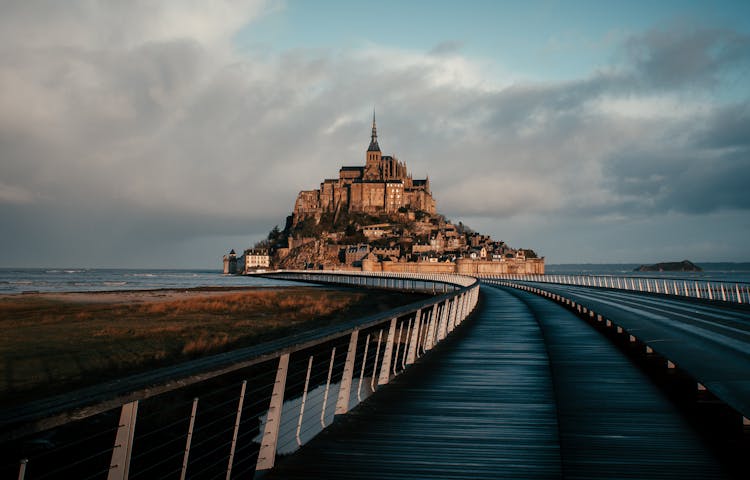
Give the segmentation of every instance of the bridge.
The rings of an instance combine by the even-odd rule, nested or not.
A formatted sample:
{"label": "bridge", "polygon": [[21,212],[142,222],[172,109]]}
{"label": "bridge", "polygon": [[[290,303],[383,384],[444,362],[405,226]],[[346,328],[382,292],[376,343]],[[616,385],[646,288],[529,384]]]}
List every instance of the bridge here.
{"label": "bridge", "polygon": [[3,443],[2,478],[694,478],[745,478],[740,469],[748,451],[750,407],[750,311],[747,285],[605,277],[510,276],[480,279],[450,275],[366,274],[331,272],[276,272],[273,277],[307,282],[428,292],[432,297],[405,307],[262,345],[159,370],[0,413],[0,439]]}

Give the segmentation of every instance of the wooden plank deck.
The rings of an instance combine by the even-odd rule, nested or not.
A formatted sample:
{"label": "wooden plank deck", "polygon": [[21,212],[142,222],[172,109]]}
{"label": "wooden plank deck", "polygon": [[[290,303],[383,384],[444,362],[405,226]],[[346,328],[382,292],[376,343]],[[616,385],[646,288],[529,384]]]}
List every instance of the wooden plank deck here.
{"label": "wooden plank deck", "polygon": [[537,286],[569,298],[608,318],[676,364],[737,411],[750,419],[750,307],[745,304],[715,304],[690,298],[658,296],[636,292],[571,286],[552,285]]}
{"label": "wooden plank deck", "polygon": [[718,463],[692,429],[653,385],[607,340],[569,312],[551,302],[522,292],[483,287],[479,308],[452,338],[425,356],[418,364],[345,416],[295,454],[281,460],[267,478],[460,478],[724,478]]}
{"label": "wooden plank deck", "polygon": [[561,306],[531,293],[514,290],[513,295],[522,300],[539,320],[546,342],[552,370],[560,431],[563,477],[568,478],[591,479],[612,478],[654,479],[727,478],[728,472],[723,471],[718,460],[686,420],[676,412],[673,404],[650,380],[641,370],[632,365],[620,350],[598,332]]}
{"label": "wooden plank deck", "polygon": [[560,476],[560,459],[557,424],[549,364],[540,330],[525,306],[507,293],[494,290],[486,293],[474,319],[468,320],[454,338],[436,348],[409,371],[398,377],[386,388],[345,416],[294,455],[281,461],[269,478],[368,478],[441,479],[555,478]]}

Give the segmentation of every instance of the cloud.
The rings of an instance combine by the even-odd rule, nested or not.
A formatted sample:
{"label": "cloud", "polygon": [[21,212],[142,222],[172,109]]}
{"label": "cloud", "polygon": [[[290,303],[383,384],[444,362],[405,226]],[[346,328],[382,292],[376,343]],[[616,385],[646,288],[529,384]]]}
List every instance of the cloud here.
{"label": "cloud", "polygon": [[708,118],[705,125],[697,131],[694,140],[695,146],[699,148],[726,149],[733,149],[750,148],[750,104],[747,100],[740,103],[716,108]]}
{"label": "cloud", "polygon": [[126,2],[93,2],[82,0],[74,0],[62,3],[54,0],[45,0],[30,2],[22,0],[10,0],[3,3],[3,15],[0,19],[0,41],[5,44],[21,44],[26,48],[44,48],[60,46],[70,48],[94,49],[130,48],[152,42],[170,41],[179,38],[189,38],[204,44],[225,42],[250,20],[259,15],[267,2],[260,0],[219,0],[208,3],[195,0],[166,0],[155,2],[144,0],[133,0]]}
{"label": "cloud", "polygon": [[462,50],[464,46],[464,42],[458,41],[453,40],[451,41],[445,41],[438,44],[433,47],[428,53],[430,55],[439,56],[443,56],[447,55],[458,54]]}
{"label": "cloud", "polygon": [[747,66],[750,56],[750,35],[723,28],[712,28],[703,26],[675,24],[665,28],[655,29],[632,37],[624,44],[630,62],[643,81],[652,86],[671,89],[681,85],[704,86],[714,86],[721,82],[720,77],[730,69],[743,65]]}
{"label": "cloud", "polygon": [[33,203],[36,199],[36,195],[32,192],[22,187],[12,185],[8,185],[0,182],[0,204],[6,203],[9,204],[26,204]]}
{"label": "cloud", "polygon": [[106,259],[109,252],[128,250],[126,264],[136,263],[139,252],[175,265],[191,265],[195,261],[173,246],[216,236],[255,238],[285,219],[299,190],[315,188],[323,178],[336,178],[339,166],[362,164],[369,139],[369,113],[377,106],[381,148],[407,162],[416,177],[430,176],[439,209],[455,219],[472,216],[499,224],[527,216],[633,219],[648,215],[693,214],[750,208],[742,189],[747,182],[748,97],[718,101],[711,94],[747,60],[744,34],[718,29],[697,31],[672,27],[632,37],[624,46],[629,53],[624,64],[607,65],[585,77],[561,82],[528,82],[495,76],[488,60],[461,55],[460,42],[446,41],[426,53],[371,45],[361,49],[292,49],[277,54],[239,53],[232,48],[231,37],[270,8],[259,2],[225,2],[207,7],[201,2],[137,2],[104,8],[90,2],[10,2],[0,22],[0,194],[3,224],[13,226],[11,235],[3,236],[0,263],[18,263],[28,245],[52,252],[48,258]]}

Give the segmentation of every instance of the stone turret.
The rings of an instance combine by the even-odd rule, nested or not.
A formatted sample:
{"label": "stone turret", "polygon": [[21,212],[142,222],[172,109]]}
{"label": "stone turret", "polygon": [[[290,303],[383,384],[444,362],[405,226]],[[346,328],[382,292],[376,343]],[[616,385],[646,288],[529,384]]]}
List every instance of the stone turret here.
{"label": "stone turret", "polygon": [[237,258],[236,253],[233,248],[228,255],[224,255],[223,260],[223,274],[237,274]]}

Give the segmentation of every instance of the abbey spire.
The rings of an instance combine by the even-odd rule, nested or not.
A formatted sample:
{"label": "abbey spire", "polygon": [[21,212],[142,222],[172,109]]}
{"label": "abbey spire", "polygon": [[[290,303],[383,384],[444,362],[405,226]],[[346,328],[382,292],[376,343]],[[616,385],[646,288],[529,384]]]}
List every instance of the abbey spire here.
{"label": "abbey spire", "polygon": [[373,152],[380,152],[380,148],[378,144],[377,137],[377,132],[375,114],[375,110],[373,110],[373,116],[372,129],[371,140],[370,144],[368,148],[368,152],[372,151]]}

